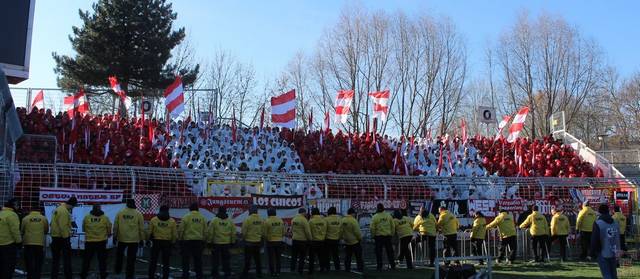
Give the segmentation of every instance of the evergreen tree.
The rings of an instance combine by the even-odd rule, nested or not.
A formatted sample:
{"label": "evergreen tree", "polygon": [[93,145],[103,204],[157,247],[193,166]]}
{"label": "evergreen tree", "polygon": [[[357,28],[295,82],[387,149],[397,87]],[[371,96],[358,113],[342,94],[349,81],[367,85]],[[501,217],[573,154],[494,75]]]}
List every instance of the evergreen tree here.
{"label": "evergreen tree", "polygon": [[171,5],[164,0],[100,0],[92,6],[93,12],[79,10],[79,15],[83,22],[81,27],[73,26],[73,34],[69,38],[76,53],[75,57],[52,53],[56,63],[55,71],[58,75],[58,85],[63,88],[74,89],[82,86],[88,89],[87,92],[97,94],[106,92],[110,94],[108,76],[116,76],[125,92],[132,97],[138,97],[144,93],[144,97],[161,96],[163,91],[174,79],[176,74],[182,75],[185,86],[194,82],[199,70],[199,65],[182,67],[170,62],[171,52],[185,37],[184,28],[173,30],[172,24],[176,17]]}

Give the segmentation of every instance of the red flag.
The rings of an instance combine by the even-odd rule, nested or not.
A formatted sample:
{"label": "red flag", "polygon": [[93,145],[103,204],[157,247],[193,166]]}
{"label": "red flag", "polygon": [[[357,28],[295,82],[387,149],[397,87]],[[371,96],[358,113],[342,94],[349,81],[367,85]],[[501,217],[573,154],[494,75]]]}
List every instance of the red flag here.
{"label": "red flag", "polygon": [[330,127],[330,119],[329,112],[325,112],[324,121],[324,125],[325,133],[329,133]]}
{"label": "red flag", "polygon": [[236,121],[235,114],[235,108],[233,108],[233,112],[232,127],[232,142],[236,143],[237,131]]}
{"label": "red flag", "polygon": [[31,112],[35,109],[39,107],[42,108],[44,108],[44,95],[43,90],[40,90],[33,99],[32,102],[29,112]]}
{"label": "red flag", "polygon": [[461,127],[462,139],[463,143],[466,143],[467,141],[466,124],[464,117],[462,120],[461,118]]}
{"label": "red flag", "polygon": [[[373,121],[372,134],[373,138],[373,142],[377,144],[377,126],[378,118],[374,118]],[[380,153],[379,150],[378,153]]]}
{"label": "red flag", "polygon": [[156,124],[152,121],[149,122],[148,131],[148,137],[151,143],[153,144],[154,137],[154,133],[156,126]]}
{"label": "red flag", "polygon": [[264,125],[265,110],[265,106],[263,105],[261,112],[260,121],[260,130],[262,130]]}
{"label": "red flag", "polygon": [[368,116],[366,119],[366,128],[365,132],[366,136],[365,141],[366,142],[368,143],[370,140],[370,121]]}

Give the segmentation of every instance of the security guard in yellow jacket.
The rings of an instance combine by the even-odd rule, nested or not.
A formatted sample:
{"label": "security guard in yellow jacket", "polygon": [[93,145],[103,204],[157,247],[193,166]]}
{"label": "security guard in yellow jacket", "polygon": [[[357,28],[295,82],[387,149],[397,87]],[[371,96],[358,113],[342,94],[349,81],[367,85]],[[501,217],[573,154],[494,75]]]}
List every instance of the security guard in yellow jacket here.
{"label": "security guard in yellow jacket", "polygon": [[517,241],[515,224],[513,216],[505,210],[501,208],[500,214],[490,223],[485,227],[488,229],[495,227],[498,227],[501,238],[499,257],[496,260],[498,263],[505,259],[507,246],[511,251],[507,260],[514,263],[515,259],[517,250]]}
{"label": "security guard in yellow jacket", "polygon": [[[334,207],[330,207],[327,212],[327,216],[328,217],[324,218],[327,224],[327,227],[325,243],[327,258],[327,265],[330,264],[329,260],[332,259],[334,263],[334,267],[336,271],[340,271],[339,245],[339,242],[341,234],[341,217],[337,213],[337,209]],[[326,267],[329,268],[329,266]]]}
{"label": "security guard in yellow jacket", "polygon": [[342,238],[345,245],[345,271],[350,272],[352,254],[353,255],[355,254],[358,272],[363,272],[364,266],[362,255],[362,249],[361,244],[362,236],[359,224],[355,217],[356,217],[356,213],[353,208],[349,208],[345,217],[341,221],[341,226]]}
{"label": "security guard in yellow jacket", "polygon": [[317,256],[321,272],[329,270],[328,260],[326,254],[326,248],[324,243],[326,238],[327,227],[327,223],[322,216],[318,208],[313,208],[311,212],[312,214],[309,224],[311,231],[311,246],[309,256],[309,274],[313,274],[314,271],[315,259]]}
{"label": "security guard in yellow jacket", "polygon": [[[474,214],[474,222],[473,220],[471,235],[470,234],[472,249],[472,255],[477,256],[483,256],[483,251],[482,247],[486,237],[486,221],[485,217],[482,212],[476,211]],[[484,264],[484,261],[480,260],[480,264]]]}
{"label": "security guard in yellow jacket", "polygon": [[254,259],[256,266],[256,276],[261,277],[262,275],[260,250],[264,231],[264,222],[258,214],[257,206],[252,206],[249,210],[249,215],[242,225],[242,235],[245,243],[244,254],[244,262],[243,277],[246,278],[248,274],[251,264],[251,258]]}
{"label": "security guard in yellow jacket", "polygon": [[114,235],[114,242],[117,242],[117,247],[115,263],[115,274],[121,274],[125,249],[127,253],[126,268],[126,279],[134,278],[135,268],[136,254],[140,244],[145,240],[144,220],[142,214],[136,210],[135,200],[129,198],[126,202],[126,207],[116,214],[113,227]]}
{"label": "security guard in yellow jacket", "polygon": [[371,234],[374,238],[375,244],[375,250],[377,266],[377,270],[381,271],[383,266],[382,257],[382,250],[385,249],[387,253],[387,258],[392,270],[395,270],[395,262],[393,248],[391,242],[391,238],[395,231],[395,225],[390,214],[385,211],[383,204],[379,203],[377,204],[376,213],[371,219],[370,230]]}
{"label": "security guard in yellow jacket", "polygon": [[439,209],[439,217],[436,226],[440,230],[444,237],[444,252],[443,250],[444,257],[458,257],[457,238],[457,233],[459,225],[459,221],[454,215],[449,212],[445,206],[441,206]]}
{"label": "security guard in yellow jacket", "polygon": [[47,218],[39,211],[32,211],[22,219],[21,226],[21,230],[23,237],[24,253],[24,257],[27,274],[27,278],[31,279],[32,278],[39,279],[41,275],[41,271],[44,255],[45,236],[48,232],[49,228]]}
{"label": "security guard in yellow jacket", "polygon": [[311,240],[311,233],[309,224],[306,216],[306,212],[307,212],[305,208],[300,208],[297,215],[293,218],[291,222],[292,232],[292,254],[290,267],[291,273],[297,270],[299,274],[302,274],[306,258],[307,250],[308,245]]}
{"label": "security guard in yellow jacket", "polygon": [[394,212],[394,219],[395,233],[400,241],[399,246],[400,252],[398,260],[405,259],[408,269],[413,269],[413,265],[410,246],[413,235],[412,222],[410,218],[406,216],[406,210],[401,211],[396,209]]}
{"label": "security guard in yellow jacket", "polygon": [[560,253],[561,261],[567,261],[566,253],[567,243],[567,238],[569,231],[570,226],[568,218],[563,214],[561,210],[556,208],[552,208],[552,217],[551,221],[550,228],[552,239],[553,242],[556,238],[559,242],[560,248]]}
{"label": "security guard in yellow jacket", "polygon": [[236,229],[234,224],[227,214],[226,208],[222,205],[218,210],[216,217],[209,223],[208,232],[208,242],[213,245],[212,258],[212,274],[213,278],[219,277],[218,270],[221,261],[222,263],[222,269],[226,278],[231,277],[230,262],[230,256],[229,249],[236,241]]}
{"label": "security guard in yellow jacket", "polygon": [[415,217],[413,224],[413,230],[418,232],[419,236],[418,240],[422,243],[423,255],[425,250],[427,250],[429,254],[430,266],[434,265],[436,253],[435,245],[436,241],[436,220],[434,215],[423,207],[421,207],[418,216]]}
{"label": "security guard in yellow jacket", "polygon": [[627,223],[627,219],[625,215],[621,212],[620,206],[615,205],[614,208],[614,215],[611,217],[616,221],[617,221],[619,225],[620,235],[620,241],[621,247],[623,251],[627,251],[626,241],[625,236],[626,227]]}
{"label": "security guard in yellow jacket", "polygon": [[530,227],[529,231],[532,237],[532,248],[534,253],[534,257],[536,262],[543,262],[548,255],[548,250],[547,245],[548,240],[549,228],[548,223],[544,215],[541,214],[537,205],[533,205],[532,208],[532,212],[520,226],[521,229],[526,229],[524,228]]}
{"label": "security guard in yellow jacket", "polygon": [[78,203],[76,197],[71,197],[67,202],[62,204],[56,208],[53,214],[50,227],[51,227],[51,232],[52,242],[50,246],[52,254],[51,279],[57,279],[59,267],[59,262],[62,257],[63,261],[64,275],[66,279],[72,279],[71,256],[71,245],[70,240],[72,229],[71,211]]}
{"label": "security guard in yellow jacket", "polygon": [[183,278],[185,279],[189,278],[190,262],[192,257],[194,261],[194,269],[197,279],[201,279],[203,276],[202,263],[202,252],[204,248],[204,242],[207,222],[204,216],[199,212],[198,203],[192,203],[189,208],[190,212],[184,215],[178,228],[178,238],[181,242],[181,249]]}
{"label": "security guard in yellow jacket", "polygon": [[82,266],[81,278],[85,279],[87,277],[92,259],[94,254],[97,254],[100,276],[103,279],[107,278],[107,252],[106,247],[108,238],[112,233],[112,226],[109,219],[101,209],[100,205],[94,205],[91,211],[83,218],[83,230],[85,233],[85,247]]}
{"label": "security guard in yellow jacket", "polygon": [[597,216],[595,211],[589,207],[589,201],[584,201],[582,207],[578,214],[576,222],[576,229],[579,233],[580,237],[581,247],[580,260],[586,260],[589,253],[591,242],[591,235],[593,227]]}
{"label": "security guard in yellow jacket", "polygon": [[152,242],[152,246],[148,274],[150,279],[156,279],[156,269],[159,256],[162,254],[162,279],[168,279],[170,270],[169,268],[170,262],[171,252],[174,244],[177,240],[177,225],[174,219],[170,217],[168,205],[161,206],[157,215],[150,220],[148,229],[147,238]]}
{"label": "security guard in yellow jacket", "polygon": [[16,205],[14,199],[11,199],[4,203],[4,206],[0,212],[0,273],[0,277],[5,278],[11,278],[14,272],[17,260],[17,251],[19,246],[22,245],[22,238],[20,232],[20,221],[18,216],[15,212]]}
{"label": "security guard in yellow jacket", "polygon": [[268,217],[264,223],[264,235],[266,242],[266,248],[268,257],[269,269],[270,273],[272,277],[279,276],[281,269],[281,262],[280,260],[282,252],[284,231],[284,222],[280,218],[276,216],[276,208],[268,208],[267,213]]}

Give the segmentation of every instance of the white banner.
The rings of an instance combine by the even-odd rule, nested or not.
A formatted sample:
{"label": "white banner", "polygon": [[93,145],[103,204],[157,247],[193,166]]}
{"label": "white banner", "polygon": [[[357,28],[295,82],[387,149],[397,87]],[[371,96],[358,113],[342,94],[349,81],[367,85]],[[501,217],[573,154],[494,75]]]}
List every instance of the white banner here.
{"label": "white banner", "polygon": [[111,203],[110,204],[123,202],[124,194],[122,190],[103,190],[81,189],[60,188],[42,187],[40,190],[39,198],[41,202],[48,203],[56,203],[65,202],[71,197],[75,196],[80,204],[91,204],[100,203],[100,204]]}
{"label": "white banner", "polygon": [[[73,208],[71,215],[72,215],[71,219],[73,230],[71,241],[72,249],[84,249],[84,241],[85,237],[82,228],[82,223],[85,217],[91,210],[93,206],[91,205],[80,205]],[[101,208],[104,213],[109,219],[112,225],[118,212],[124,208],[125,204],[120,204],[112,204],[102,205]],[[52,219],[53,213],[57,207],[57,205],[47,205],[45,208],[45,215],[50,223]],[[109,238],[107,246],[109,248],[113,247],[112,238]]]}

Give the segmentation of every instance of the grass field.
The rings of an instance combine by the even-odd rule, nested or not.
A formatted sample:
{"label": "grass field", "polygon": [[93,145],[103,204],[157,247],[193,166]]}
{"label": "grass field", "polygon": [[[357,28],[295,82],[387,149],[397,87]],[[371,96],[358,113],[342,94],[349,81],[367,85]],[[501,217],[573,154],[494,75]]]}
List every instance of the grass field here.
{"label": "grass field", "polygon": [[[519,263],[512,265],[494,265],[492,278],[503,279],[556,278],[560,279],[567,278],[601,278],[598,267],[595,263],[570,262],[562,263],[553,262],[546,264],[540,264]],[[432,278],[434,269],[419,265],[413,270],[406,270],[402,265],[395,271],[385,271],[379,272],[375,271],[375,265],[371,253],[365,253],[366,265],[364,274],[331,271],[323,273],[317,272],[311,276],[305,271],[302,277],[296,273],[289,273],[289,260],[285,254],[282,260],[283,272],[281,278],[346,278],[390,278],[397,279]],[[622,267],[618,269],[619,278],[640,278],[640,262],[634,262],[632,267]],[[232,269],[234,273],[234,278],[238,278],[242,269],[243,257],[237,248],[232,255]],[[146,255],[136,263],[136,278],[147,278],[147,272],[148,266],[146,262]],[[174,251],[171,265],[173,269],[172,278],[181,278],[179,251]],[[80,254],[72,256],[74,276],[79,276],[82,260]],[[211,261],[209,256],[205,255],[203,257],[205,278],[211,278]],[[115,258],[115,251],[111,251],[108,258],[108,271],[111,275],[113,271],[113,262]],[[50,278],[50,260],[45,260],[43,271],[43,278]],[[267,259],[263,256],[262,263],[264,278],[269,278]],[[97,264],[95,258],[92,264],[92,270],[96,272]],[[18,268],[23,268],[20,263]],[[24,278],[22,275],[17,278]],[[111,276],[109,278],[119,278]]]}

